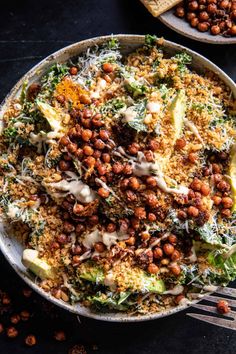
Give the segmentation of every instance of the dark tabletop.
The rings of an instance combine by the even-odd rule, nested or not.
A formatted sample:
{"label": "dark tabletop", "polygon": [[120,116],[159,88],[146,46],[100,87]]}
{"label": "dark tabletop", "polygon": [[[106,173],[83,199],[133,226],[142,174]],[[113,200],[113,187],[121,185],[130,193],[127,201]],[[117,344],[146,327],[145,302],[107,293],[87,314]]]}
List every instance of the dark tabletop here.
{"label": "dark tabletop", "polygon": [[[1,0],[0,15],[0,101],[4,97],[19,78],[41,59],[60,48],[83,39],[101,35],[114,33],[145,34],[154,34],[184,45],[193,49],[210,59],[224,70],[232,79],[236,80],[236,45],[223,46],[199,43],[180,36],[167,28],[149,14],[138,0],[69,0],[65,1],[47,0],[34,1],[26,0]],[[127,324],[114,324],[80,318],[80,324],[77,317],[50,305],[44,300],[35,295],[28,300],[23,297],[21,291],[24,284],[14,272],[1,254],[0,259],[0,289],[8,292],[14,304],[12,312],[27,309],[33,314],[30,322],[17,325],[19,329],[19,336],[13,340],[8,339],[4,333],[0,335],[0,353],[4,354],[13,353],[68,353],[68,349],[77,344],[83,344],[88,353],[107,354],[146,354],[159,353],[164,354],[183,353],[236,353],[236,334],[232,331],[226,330],[199,322],[186,316],[187,311],[162,319],[145,323]],[[24,336],[31,332],[37,336],[37,345],[28,349],[24,344]],[[67,340],[59,343],[53,339],[53,332],[57,329],[63,329],[67,336]],[[0,321],[9,326],[9,315],[3,314]]]}

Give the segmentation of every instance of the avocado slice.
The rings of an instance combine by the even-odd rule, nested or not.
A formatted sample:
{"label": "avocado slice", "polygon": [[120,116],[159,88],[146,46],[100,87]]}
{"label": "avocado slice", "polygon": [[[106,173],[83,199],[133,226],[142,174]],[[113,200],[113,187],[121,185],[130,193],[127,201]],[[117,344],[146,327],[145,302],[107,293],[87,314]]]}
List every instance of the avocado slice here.
{"label": "avocado slice", "polygon": [[236,209],[236,144],[234,144],[231,150],[231,158],[229,168],[229,173],[231,185],[232,190],[232,194],[234,202],[232,209],[233,213]]}
{"label": "avocado slice", "polygon": [[55,274],[52,267],[44,260],[40,259],[38,251],[33,249],[26,249],[23,251],[22,262],[25,266],[27,268],[40,278],[43,280],[46,279],[53,279],[55,278]]}
{"label": "avocado slice", "polygon": [[[136,267],[128,268],[126,272],[122,274],[122,286],[129,290],[133,292],[142,292],[163,293],[165,290],[165,285],[163,280],[154,275],[150,275],[144,271]],[[92,282],[110,287],[113,292],[114,288],[114,285],[121,285],[120,281],[119,274],[117,275],[114,269],[110,270],[108,274],[105,274],[102,269],[97,266],[91,262],[87,262],[82,264],[78,271],[78,277],[85,280]],[[107,278],[109,274],[109,279]]]}
{"label": "avocado slice", "polygon": [[102,269],[96,266],[89,262],[86,262],[81,265],[79,269],[79,277],[82,279],[87,280],[87,281],[101,284],[104,283],[104,277],[105,279],[104,273]]}
{"label": "avocado slice", "polygon": [[182,129],[183,129],[186,107],[187,98],[185,94],[185,90],[181,89],[177,94],[171,104],[170,109],[171,117],[175,131],[174,140],[174,145],[176,141],[181,135]]}
{"label": "avocado slice", "polygon": [[52,130],[55,132],[63,131],[62,121],[64,117],[62,116],[64,115],[63,113],[58,111],[50,105],[48,103],[37,100],[37,106],[40,111],[47,120]]}

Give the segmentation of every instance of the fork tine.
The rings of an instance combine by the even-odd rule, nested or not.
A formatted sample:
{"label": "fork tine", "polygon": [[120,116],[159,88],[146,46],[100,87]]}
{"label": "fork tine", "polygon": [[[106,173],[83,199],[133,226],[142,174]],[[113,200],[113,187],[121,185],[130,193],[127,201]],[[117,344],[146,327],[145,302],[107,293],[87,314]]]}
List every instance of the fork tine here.
{"label": "fork tine", "polygon": [[[207,295],[202,299],[210,301],[214,303],[218,303],[218,301],[222,299],[223,298],[221,298],[217,296],[209,295]],[[231,306],[236,307],[236,300],[229,299],[227,298],[228,299],[224,299],[228,302],[229,306]]]}
{"label": "fork tine", "polygon": [[196,319],[201,320],[208,323],[212,324],[229,329],[236,330],[236,326],[235,321],[234,321],[227,319],[210,316],[200,314],[192,313],[187,313],[187,315]]}
{"label": "fork tine", "polygon": [[217,310],[215,306],[209,306],[200,304],[196,303],[198,304],[191,304],[191,308],[192,307],[202,310],[215,314],[217,314]]}
{"label": "fork tine", "polygon": [[215,292],[215,293],[220,294],[228,295],[233,297],[235,296],[236,298],[236,289],[227,287],[223,288],[224,287],[222,287],[218,288]]}
{"label": "fork tine", "polygon": [[[191,308],[192,307],[205,311],[218,315],[221,315],[218,312],[216,307],[214,306],[210,306],[197,303],[195,304],[191,304]],[[234,319],[236,317],[236,313],[235,311],[231,311],[223,316],[225,316],[225,317]]]}

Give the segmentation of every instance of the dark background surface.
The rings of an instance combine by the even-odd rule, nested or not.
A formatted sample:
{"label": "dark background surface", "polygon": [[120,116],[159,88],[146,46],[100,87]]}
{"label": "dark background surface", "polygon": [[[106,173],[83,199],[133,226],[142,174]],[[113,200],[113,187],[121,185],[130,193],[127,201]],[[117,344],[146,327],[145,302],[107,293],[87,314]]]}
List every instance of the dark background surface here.
{"label": "dark background surface", "polygon": [[[58,49],[71,43],[87,38],[111,33],[154,34],[184,45],[193,49],[204,55],[222,68],[232,79],[236,80],[236,45],[219,46],[215,45],[198,43],[174,33],[152,17],[138,0],[69,0],[65,1],[47,0],[34,1],[26,0],[1,0],[0,15],[0,101],[4,97],[19,78],[41,59]],[[0,288],[8,292],[17,310],[29,309],[33,315],[29,322],[18,325],[19,331],[19,337],[13,340],[7,339],[4,333],[0,335],[0,354],[17,353],[68,353],[68,349],[77,344],[84,344],[88,353],[107,354],[131,354],[174,353],[178,354],[201,353],[236,353],[236,333],[199,322],[186,316],[187,311],[160,320],[143,323],[131,324],[117,324],[107,323],[81,318],[80,324],[75,316],[53,307],[35,295],[31,300],[24,299],[21,293],[23,283],[0,254]],[[24,336],[29,333],[34,333],[37,338],[37,345],[31,348],[26,348],[24,344]],[[56,342],[53,338],[53,331],[58,328],[65,330],[68,339],[64,342]],[[9,325],[9,316],[3,315],[1,320],[5,326]],[[93,343],[97,345],[98,349],[94,351]]]}

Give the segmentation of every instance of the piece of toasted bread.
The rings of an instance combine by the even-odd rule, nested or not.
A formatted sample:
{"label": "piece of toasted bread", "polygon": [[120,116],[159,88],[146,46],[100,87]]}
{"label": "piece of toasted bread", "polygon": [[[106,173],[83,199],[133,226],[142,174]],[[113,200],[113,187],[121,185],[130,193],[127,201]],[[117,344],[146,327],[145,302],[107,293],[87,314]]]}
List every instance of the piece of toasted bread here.
{"label": "piece of toasted bread", "polygon": [[146,7],[153,16],[156,17],[160,15],[174,6],[181,2],[181,0],[140,0]]}

